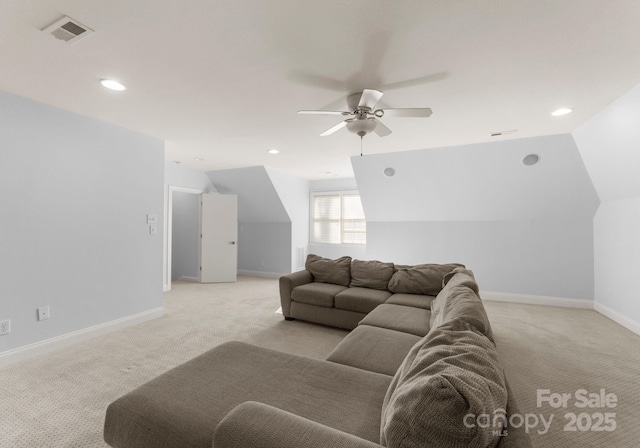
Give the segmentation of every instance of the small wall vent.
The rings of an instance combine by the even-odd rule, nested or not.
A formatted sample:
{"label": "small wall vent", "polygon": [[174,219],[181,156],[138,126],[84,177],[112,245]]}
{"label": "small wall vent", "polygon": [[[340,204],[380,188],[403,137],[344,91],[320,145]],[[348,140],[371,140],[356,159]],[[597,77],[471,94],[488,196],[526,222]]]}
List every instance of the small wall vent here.
{"label": "small wall vent", "polygon": [[93,30],[72,19],[67,16],[64,16],[42,30],[44,33],[49,33],[58,39],[70,44],[78,41],[93,33]]}

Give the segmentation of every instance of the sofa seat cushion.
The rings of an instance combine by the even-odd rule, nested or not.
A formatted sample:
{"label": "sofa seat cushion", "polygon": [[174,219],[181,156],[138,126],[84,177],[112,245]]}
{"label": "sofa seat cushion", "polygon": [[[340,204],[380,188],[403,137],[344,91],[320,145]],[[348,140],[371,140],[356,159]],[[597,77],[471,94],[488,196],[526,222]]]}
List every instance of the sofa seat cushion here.
{"label": "sofa seat cushion", "polygon": [[367,261],[353,259],[351,265],[351,287],[361,287],[380,290],[387,290],[389,281],[394,273],[394,264],[377,261],[373,260]]}
{"label": "sofa seat cushion", "polygon": [[367,315],[364,319],[360,321],[359,325],[368,325],[390,329],[419,336],[425,336],[429,330],[430,314],[429,310],[385,303],[379,306]]}
{"label": "sofa seat cushion", "polygon": [[334,307],[334,299],[337,294],[347,289],[345,286],[323,283],[313,282],[294,288],[291,294],[291,300],[302,303],[318,306],[331,308]]}
{"label": "sofa seat cushion", "polygon": [[491,426],[482,428],[478,425],[465,425],[465,416],[471,415],[475,418],[485,415],[494,416],[504,415],[507,404],[507,390],[503,370],[494,344],[465,321],[458,320],[434,329],[421,341],[413,347],[396,373],[384,400],[381,423],[381,445],[388,447],[495,447],[499,442],[504,420],[497,418],[495,427]]}
{"label": "sofa seat cushion", "polygon": [[263,403],[330,427],[375,442],[379,441],[381,406],[391,378],[387,376],[325,361],[288,354],[239,342],[230,342],[221,345],[163,374],[115,401],[107,409],[104,433],[105,441],[113,446],[144,448],[175,448],[212,447],[214,429],[227,414],[243,402],[252,401]]}
{"label": "sofa seat cushion", "polygon": [[360,312],[364,313],[368,313],[387,300],[391,296],[390,292],[380,290],[356,287],[352,287],[342,291],[335,295],[335,308]]}
{"label": "sofa seat cushion", "polygon": [[342,340],[326,359],[330,361],[370,371],[393,376],[405,358],[410,349],[421,339],[419,336],[379,327],[367,325],[360,325]]}
{"label": "sofa seat cushion", "polygon": [[431,304],[435,298],[435,296],[424,295],[420,294],[412,294],[398,293],[392,295],[387,299],[385,303],[401,305],[430,310]]}

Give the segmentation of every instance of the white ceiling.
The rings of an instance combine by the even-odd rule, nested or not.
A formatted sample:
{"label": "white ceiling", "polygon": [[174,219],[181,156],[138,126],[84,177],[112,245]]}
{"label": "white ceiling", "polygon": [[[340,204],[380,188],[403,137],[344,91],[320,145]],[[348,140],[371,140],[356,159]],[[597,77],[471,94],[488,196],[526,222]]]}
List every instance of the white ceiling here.
{"label": "white ceiling", "polygon": [[[365,136],[365,155],[570,132],[640,82],[640,3],[636,0],[402,0],[178,0],[1,0],[0,5],[0,89],[167,140],[166,160],[179,160],[192,168],[211,170],[264,164],[309,179],[353,176],[349,157],[360,153],[360,138],[344,130],[325,138],[317,135],[341,120],[336,116],[298,116],[297,109],[344,109],[346,96],[365,87],[384,90],[383,104],[389,107],[432,107],[432,118],[383,118],[383,122],[394,131],[389,137]],[[66,14],[96,31],[71,46],[39,30]],[[126,92],[109,92],[97,82],[102,78],[117,78],[129,88]],[[561,106],[574,108],[574,114],[551,118],[550,112]],[[518,129],[510,136],[490,137],[491,132]],[[276,157],[265,152],[272,147],[282,151]]]}

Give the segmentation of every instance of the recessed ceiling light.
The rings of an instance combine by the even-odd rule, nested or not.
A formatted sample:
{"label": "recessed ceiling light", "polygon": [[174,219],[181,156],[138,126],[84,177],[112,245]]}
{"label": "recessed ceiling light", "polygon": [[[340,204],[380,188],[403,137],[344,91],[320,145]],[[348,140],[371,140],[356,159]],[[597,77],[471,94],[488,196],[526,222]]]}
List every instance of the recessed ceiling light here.
{"label": "recessed ceiling light", "polygon": [[204,161],[204,159],[200,157],[194,157],[193,160],[196,161],[200,161],[198,162]]}
{"label": "recessed ceiling light", "polygon": [[552,116],[560,116],[568,114],[572,112],[574,110],[570,108],[560,108],[551,113]]}
{"label": "recessed ceiling light", "polygon": [[124,85],[117,81],[109,79],[101,79],[100,82],[103,86],[109,89],[119,91],[123,91],[127,89]]}
{"label": "recessed ceiling light", "polygon": [[269,149],[267,152],[270,154],[279,154],[280,151],[276,149]]}

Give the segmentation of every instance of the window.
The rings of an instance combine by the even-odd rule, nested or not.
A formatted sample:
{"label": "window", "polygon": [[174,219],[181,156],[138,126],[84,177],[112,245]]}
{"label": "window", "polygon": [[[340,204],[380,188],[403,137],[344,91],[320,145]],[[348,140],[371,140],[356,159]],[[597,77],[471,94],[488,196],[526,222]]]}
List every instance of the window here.
{"label": "window", "polygon": [[366,244],[366,222],[359,194],[354,193],[313,193],[312,198],[311,242],[316,243],[341,244]]}

